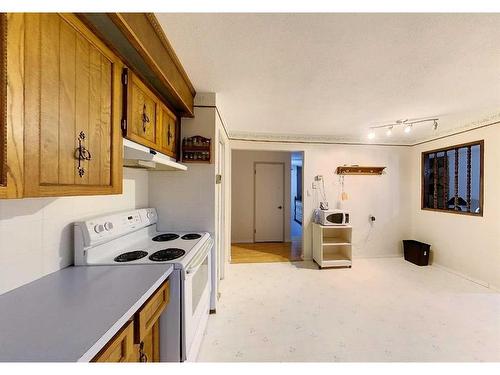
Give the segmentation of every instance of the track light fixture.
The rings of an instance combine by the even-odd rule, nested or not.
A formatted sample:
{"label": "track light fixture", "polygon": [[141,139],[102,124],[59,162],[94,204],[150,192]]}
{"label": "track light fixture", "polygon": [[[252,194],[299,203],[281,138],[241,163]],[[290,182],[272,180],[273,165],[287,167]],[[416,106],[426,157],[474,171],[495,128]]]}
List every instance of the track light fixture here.
{"label": "track light fixture", "polygon": [[411,132],[413,128],[413,125],[428,122],[432,122],[433,130],[436,131],[438,127],[438,122],[439,118],[421,118],[417,119],[412,119],[398,120],[393,123],[382,125],[369,127],[369,131],[368,138],[373,140],[376,136],[376,129],[386,129],[386,136],[392,136],[394,127],[401,126],[403,127],[405,133],[407,134]]}

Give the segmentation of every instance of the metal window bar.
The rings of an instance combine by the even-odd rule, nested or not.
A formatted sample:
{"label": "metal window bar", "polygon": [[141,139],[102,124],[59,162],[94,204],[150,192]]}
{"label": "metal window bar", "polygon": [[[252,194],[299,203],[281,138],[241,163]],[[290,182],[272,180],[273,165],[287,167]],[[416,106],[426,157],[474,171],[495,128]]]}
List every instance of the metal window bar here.
{"label": "metal window bar", "polygon": [[434,153],[433,175],[433,206],[436,210],[438,201],[437,187],[438,179],[438,166],[437,153]]}
{"label": "metal window bar", "polygon": [[468,146],[467,149],[467,211],[471,213],[471,146]]}
{"label": "metal window bar", "polygon": [[447,202],[448,200],[448,186],[449,170],[447,153],[445,150],[444,155],[444,165],[443,172],[444,170],[443,183],[443,208],[446,209],[448,208]]}
{"label": "metal window bar", "polygon": [[458,148],[455,148],[455,160],[454,189],[454,209],[457,210],[458,208],[458,196],[459,188],[458,190],[459,174],[459,152]]}

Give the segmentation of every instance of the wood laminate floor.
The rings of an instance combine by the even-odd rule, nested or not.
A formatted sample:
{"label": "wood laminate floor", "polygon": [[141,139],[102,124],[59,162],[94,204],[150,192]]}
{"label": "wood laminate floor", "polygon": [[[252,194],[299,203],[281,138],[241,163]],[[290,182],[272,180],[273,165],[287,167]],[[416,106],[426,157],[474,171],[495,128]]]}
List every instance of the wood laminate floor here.
{"label": "wood laminate floor", "polygon": [[293,242],[273,243],[238,243],[232,244],[231,251],[231,263],[258,263],[281,262],[290,262],[302,260],[301,254],[302,252],[302,245],[300,241],[291,241]]}

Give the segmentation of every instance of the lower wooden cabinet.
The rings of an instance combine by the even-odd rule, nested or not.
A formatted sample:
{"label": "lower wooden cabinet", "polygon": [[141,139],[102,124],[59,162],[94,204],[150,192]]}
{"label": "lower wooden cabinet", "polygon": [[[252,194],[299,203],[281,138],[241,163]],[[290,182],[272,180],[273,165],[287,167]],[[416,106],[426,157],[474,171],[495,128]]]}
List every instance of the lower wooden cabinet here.
{"label": "lower wooden cabinet", "polygon": [[135,314],[131,320],[110,340],[92,362],[160,362],[160,329],[159,318],[161,314],[165,309],[169,301],[169,283],[167,279],[152,295]]}
{"label": "lower wooden cabinet", "polygon": [[134,325],[133,321],[129,321],[101,351],[93,360],[93,362],[137,362],[137,355],[136,348],[134,344]]}
{"label": "lower wooden cabinet", "polygon": [[138,349],[138,362],[160,362],[160,341],[159,334],[160,330],[158,320],[156,322],[138,345],[136,345]]}

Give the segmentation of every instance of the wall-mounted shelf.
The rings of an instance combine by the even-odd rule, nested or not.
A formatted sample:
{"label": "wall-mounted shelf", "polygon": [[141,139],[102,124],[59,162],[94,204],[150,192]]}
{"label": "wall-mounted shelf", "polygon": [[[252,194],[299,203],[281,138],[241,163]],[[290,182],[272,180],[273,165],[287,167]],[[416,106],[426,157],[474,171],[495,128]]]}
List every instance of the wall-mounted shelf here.
{"label": "wall-mounted shelf", "polygon": [[352,267],[352,226],[326,226],[315,223],[313,223],[313,260],[317,263],[320,268],[331,267]]}
{"label": "wall-mounted shelf", "polygon": [[378,167],[362,166],[352,165],[350,166],[341,166],[337,167],[336,173],[340,175],[381,175],[386,167]]}
{"label": "wall-mounted shelf", "polygon": [[211,139],[197,135],[189,138],[184,138],[182,142],[182,162],[187,163],[211,163]]}

